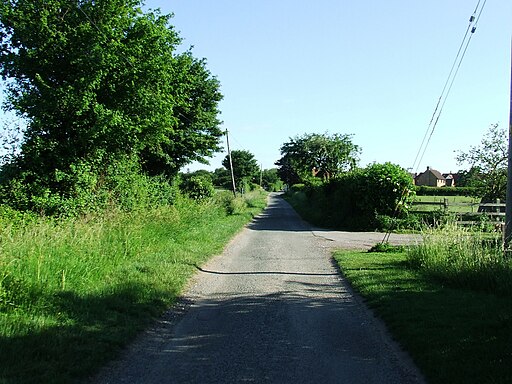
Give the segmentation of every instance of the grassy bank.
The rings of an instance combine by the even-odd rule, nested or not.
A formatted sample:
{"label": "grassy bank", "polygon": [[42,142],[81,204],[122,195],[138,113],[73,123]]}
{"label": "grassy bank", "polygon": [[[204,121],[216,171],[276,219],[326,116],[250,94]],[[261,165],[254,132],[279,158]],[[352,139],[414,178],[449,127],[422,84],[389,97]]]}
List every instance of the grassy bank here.
{"label": "grassy bank", "polygon": [[112,212],[100,216],[62,221],[42,219],[32,222],[3,222],[0,231],[0,382],[9,383],[67,382],[86,376],[110,359],[139,332],[173,303],[194,271],[194,264],[200,264],[213,255],[221,252],[227,241],[265,205],[265,195],[248,194],[244,200],[218,196],[216,201],[198,203],[180,198],[174,206],[130,213]]}
{"label": "grassy bank", "polygon": [[[340,251],[334,255],[344,274],[369,305],[384,321],[394,336],[410,354],[431,383],[512,383],[512,316],[512,295],[506,291],[492,292],[485,283],[480,286],[466,284],[464,278],[458,282],[447,275],[453,277],[454,268],[443,278],[414,264],[406,253],[373,253]],[[445,264],[451,264],[451,259],[445,259]],[[464,275],[465,271],[459,271],[458,276]],[[501,267],[508,269],[506,261]]]}

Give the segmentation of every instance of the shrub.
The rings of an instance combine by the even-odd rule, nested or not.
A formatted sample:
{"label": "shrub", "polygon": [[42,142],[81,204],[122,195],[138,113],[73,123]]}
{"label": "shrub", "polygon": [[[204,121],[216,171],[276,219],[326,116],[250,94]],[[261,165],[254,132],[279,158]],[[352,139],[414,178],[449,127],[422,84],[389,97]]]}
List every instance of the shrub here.
{"label": "shrub", "polygon": [[421,196],[461,196],[480,197],[482,193],[480,188],[472,187],[439,187],[419,186],[415,186],[414,189],[416,195]]}
{"label": "shrub", "polygon": [[405,247],[400,245],[393,245],[388,242],[381,242],[383,243],[378,243],[370,248],[368,251],[370,253],[374,252],[381,253],[397,253],[405,251]]}
{"label": "shrub", "polygon": [[203,176],[199,175],[195,175],[183,180],[180,184],[180,190],[191,198],[195,200],[201,200],[212,197],[215,192],[213,184],[210,177]]}
{"label": "shrub", "polygon": [[[332,209],[336,211],[341,225],[356,229],[377,228],[383,224],[378,218],[383,216],[405,218],[409,208],[409,203],[413,194],[413,187],[412,180],[408,173],[399,166],[389,163],[383,164],[372,164],[365,168],[344,175],[337,180],[331,181],[325,188],[327,195],[334,205]],[[389,219],[387,225],[393,223]]]}
{"label": "shrub", "polygon": [[409,208],[409,203],[413,194],[413,184],[412,179],[408,173],[402,167],[389,163],[379,164],[375,163],[370,165],[363,170],[358,185],[358,193],[361,195],[359,200],[360,210],[369,216],[376,214],[394,215],[396,212],[406,214]]}
{"label": "shrub", "polygon": [[376,215],[376,229],[385,231],[402,230],[422,230],[427,223],[423,220],[421,216],[416,214],[408,214],[403,217],[397,217],[385,215]]}
{"label": "shrub", "polygon": [[0,202],[20,211],[31,211],[46,216],[72,217],[106,209],[119,209],[125,211],[155,207],[171,204],[175,199],[178,192],[176,186],[171,180],[161,176],[149,176],[142,173],[140,166],[134,159],[127,158],[100,165],[85,161],[73,164],[66,170],[56,170],[53,179],[41,181],[35,175],[28,173],[20,173],[9,178],[5,178],[0,186]]}

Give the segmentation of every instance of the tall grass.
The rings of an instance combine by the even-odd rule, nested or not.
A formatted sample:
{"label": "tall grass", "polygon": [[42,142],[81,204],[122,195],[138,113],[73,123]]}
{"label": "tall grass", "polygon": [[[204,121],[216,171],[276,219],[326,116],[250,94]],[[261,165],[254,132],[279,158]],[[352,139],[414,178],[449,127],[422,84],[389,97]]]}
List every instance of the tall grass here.
{"label": "tall grass", "polygon": [[[254,194],[235,202],[230,198],[222,197],[204,202],[199,202],[178,198],[174,205],[130,212],[112,211],[77,219],[56,219],[42,218],[25,222],[4,220],[0,232],[0,382],[64,382],[84,376],[110,358],[139,331],[174,302],[198,264],[203,262],[212,255],[220,253],[226,242],[256,213],[264,206],[264,194]],[[236,212],[230,209],[230,205],[236,205]]]}
{"label": "tall grass", "polygon": [[408,250],[407,258],[412,265],[445,284],[507,295],[512,295],[512,259],[504,254],[501,244],[501,238],[497,235],[484,234],[459,227],[454,224],[448,224],[441,228],[425,231],[423,243]]}
{"label": "tall grass", "polygon": [[450,286],[443,281],[434,280],[428,275],[410,267],[405,253],[376,253],[341,251],[334,254],[344,274],[356,290],[364,297],[365,301],[386,324],[396,340],[409,352],[416,363],[426,376],[428,382],[433,384],[512,383],[512,355],[510,345],[512,345],[512,296],[503,296],[490,293]]}

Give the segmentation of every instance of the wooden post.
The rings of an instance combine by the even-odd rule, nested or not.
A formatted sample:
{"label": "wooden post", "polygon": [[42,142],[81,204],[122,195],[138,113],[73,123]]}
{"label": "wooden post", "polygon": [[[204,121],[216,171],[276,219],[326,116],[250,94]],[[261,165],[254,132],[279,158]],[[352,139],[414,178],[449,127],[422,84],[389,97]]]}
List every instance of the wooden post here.
{"label": "wooden post", "polygon": [[[504,243],[504,249],[506,253],[511,253],[510,244],[512,237],[512,55],[511,58],[511,88],[510,99],[509,122],[509,137],[508,158],[507,181],[506,204],[505,226]],[[511,40],[511,54],[512,52],[512,38]]]}
{"label": "wooden post", "polygon": [[228,154],[229,162],[231,173],[232,184],[233,192],[234,197],[236,198],[236,188],[234,174],[233,166],[230,148],[229,139],[228,130],[226,130],[226,137]]}

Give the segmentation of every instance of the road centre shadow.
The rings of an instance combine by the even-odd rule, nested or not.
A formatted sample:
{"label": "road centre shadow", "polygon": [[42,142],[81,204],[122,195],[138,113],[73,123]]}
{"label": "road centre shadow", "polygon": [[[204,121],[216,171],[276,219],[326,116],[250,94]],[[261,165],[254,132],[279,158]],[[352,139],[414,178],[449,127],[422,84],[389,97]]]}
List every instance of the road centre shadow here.
{"label": "road centre shadow", "polygon": [[339,273],[318,273],[298,272],[276,271],[246,271],[228,272],[208,270],[201,267],[196,264],[189,264],[194,266],[197,270],[203,273],[219,275],[278,275],[301,276],[339,276]]}
{"label": "road centre shadow", "polygon": [[[366,383],[382,383],[382,371],[389,367],[389,350],[384,350],[375,342],[380,337],[369,324],[370,320],[359,302],[349,295],[342,295],[342,289],[336,284],[318,284],[310,282],[293,281],[288,290],[271,293],[202,298],[191,306],[183,320],[178,323],[172,332],[160,332],[158,327],[148,333],[149,337],[126,355],[124,361],[107,377],[116,379],[93,381],[97,383],[135,382],[174,382],[273,382],[288,383],[305,382],[351,382],[347,372],[355,372]],[[409,296],[416,296],[424,293],[412,292]],[[333,350],[323,351],[332,346]],[[314,294],[323,291],[324,295]]]}
{"label": "road centre shadow", "polygon": [[308,223],[301,219],[299,215],[293,209],[282,197],[278,196],[277,197],[270,199],[268,204],[264,211],[254,218],[247,226],[247,228],[257,231],[276,231],[299,232],[308,232],[312,230]]}

